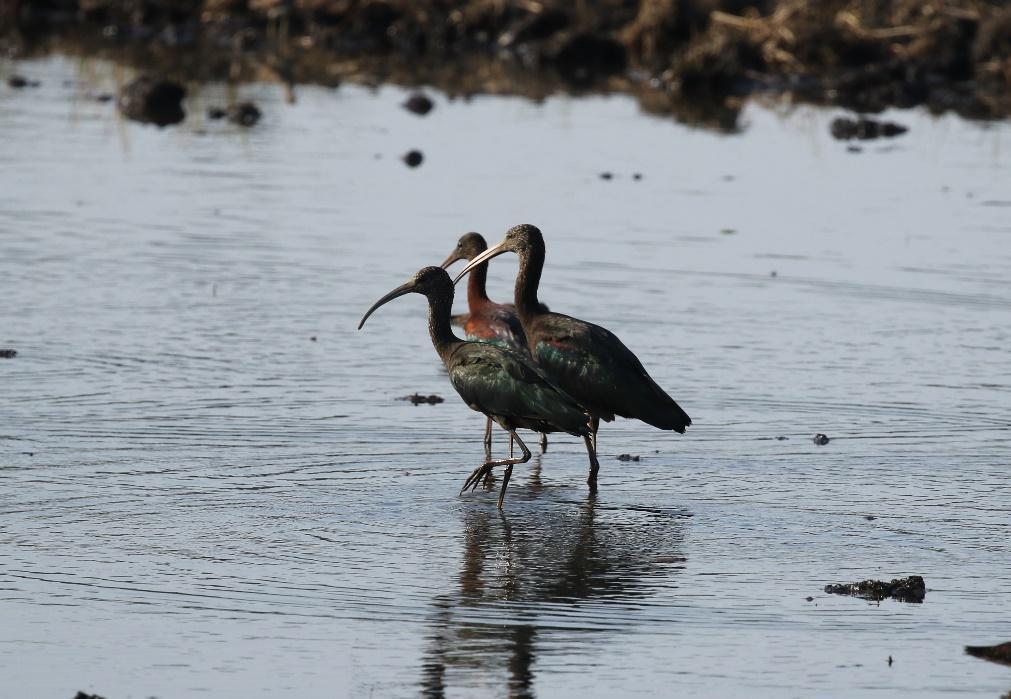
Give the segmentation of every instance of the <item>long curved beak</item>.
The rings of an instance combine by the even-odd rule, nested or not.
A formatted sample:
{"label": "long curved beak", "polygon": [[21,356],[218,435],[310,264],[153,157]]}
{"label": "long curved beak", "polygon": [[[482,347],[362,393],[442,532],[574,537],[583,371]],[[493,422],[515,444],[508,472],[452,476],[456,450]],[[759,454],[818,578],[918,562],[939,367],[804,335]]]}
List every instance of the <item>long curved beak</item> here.
{"label": "long curved beak", "polygon": [[488,249],[470,261],[460,273],[454,278],[454,284],[458,283],[462,277],[463,277],[480,264],[484,263],[497,256],[509,251],[506,247],[506,241],[503,241],[498,244]]}
{"label": "long curved beak", "polygon": [[369,316],[376,310],[383,305],[394,299],[412,292],[414,289],[414,281],[404,284],[391,291],[378,300],[365,314],[362,318],[358,326],[358,331],[362,328]]}
{"label": "long curved beak", "polygon": [[454,263],[461,259],[463,259],[458,252],[454,250],[440,265],[441,268],[446,269]]}

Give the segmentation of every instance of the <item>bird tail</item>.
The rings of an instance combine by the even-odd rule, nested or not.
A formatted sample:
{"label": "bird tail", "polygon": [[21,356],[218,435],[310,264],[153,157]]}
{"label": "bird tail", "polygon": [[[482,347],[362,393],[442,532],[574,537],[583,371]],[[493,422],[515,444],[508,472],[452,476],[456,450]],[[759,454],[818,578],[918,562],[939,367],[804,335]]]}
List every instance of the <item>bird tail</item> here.
{"label": "bird tail", "polygon": [[671,430],[683,434],[692,423],[690,416],[665,392],[658,385],[653,384],[660,400],[661,406],[659,410],[650,411],[642,420],[660,429]]}

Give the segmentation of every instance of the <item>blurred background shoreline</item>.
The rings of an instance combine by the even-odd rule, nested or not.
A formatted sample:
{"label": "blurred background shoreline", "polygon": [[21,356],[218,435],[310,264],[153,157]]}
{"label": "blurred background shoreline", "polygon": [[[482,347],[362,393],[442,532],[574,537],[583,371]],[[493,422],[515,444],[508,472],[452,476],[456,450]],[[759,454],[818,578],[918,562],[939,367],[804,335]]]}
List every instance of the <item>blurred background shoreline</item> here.
{"label": "blurred background shoreline", "polygon": [[627,0],[596,3],[465,1],[455,2],[401,2],[389,0],[7,0],[0,10],[0,46],[9,60],[56,53],[103,58],[180,82],[270,82],[337,86],[343,82],[431,86],[449,95],[510,94],[539,100],[551,94],[629,93],[650,113],[670,115],[689,124],[725,131],[738,130],[741,110],[749,95],[774,95],[793,102],[832,105],[864,112],[924,106],[933,113],[954,112],[973,119],[999,119],[1011,114],[1011,6],[995,1],[834,0],[826,3],[803,0]]}

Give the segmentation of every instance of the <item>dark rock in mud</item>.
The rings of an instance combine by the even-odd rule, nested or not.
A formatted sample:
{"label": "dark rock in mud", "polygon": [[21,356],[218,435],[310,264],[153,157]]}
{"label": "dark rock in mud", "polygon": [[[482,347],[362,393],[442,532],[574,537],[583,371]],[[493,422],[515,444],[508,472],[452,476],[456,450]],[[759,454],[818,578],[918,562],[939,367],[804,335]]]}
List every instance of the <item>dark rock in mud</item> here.
{"label": "dark rock in mud", "polygon": [[406,165],[412,168],[418,167],[423,161],[424,157],[421,151],[417,150],[412,150],[407,153],[402,158]]}
{"label": "dark rock in mud", "polygon": [[13,349],[0,349],[0,358],[9,358],[7,359],[13,358],[17,355],[17,351]]}
{"label": "dark rock in mud", "polygon": [[411,394],[397,399],[399,400],[410,401],[413,405],[424,404],[438,404],[444,402],[443,398],[435,394],[426,395],[418,394]]}
{"label": "dark rock in mud", "polygon": [[838,117],[832,121],[830,128],[832,136],[838,140],[850,140],[854,139],[865,140],[871,140],[883,137],[890,138],[903,134],[908,131],[908,127],[892,122],[886,122],[865,118],[853,119],[845,117]]}
{"label": "dark rock in mud", "polygon": [[641,457],[638,455],[633,455],[626,453],[624,453],[617,456],[616,459],[620,461],[630,461],[637,462],[641,460]]}
{"label": "dark rock in mud", "polygon": [[830,438],[826,435],[822,433],[817,433],[813,438],[813,442],[817,445],[822,446],[827,444],[830,442]]}
{"label": "dark rock in mud", "polygon": [[256,124],[261,117],[261,112],[257,106],[251,102],[241,102],[230,106],[227,110],[227,116],[229,121],[238,125],[246,127],[250,127]]}
{"label": "dark rock in mud", "polygon": [[152,123],[160,127],[179,123],[186,117],[181,104],[186,93],[185,88],[177,83],[148,76],[142,76],[129,83],[120,91],[118,105],[120,112],[127,118],[144,123]]}
{"label": "dark rock in mud", "polygon": [[992,646],[965,646],[965,652],[971,656],[997,663],[1011,666],[1011,641]]}
{"label": "dark rock in mud", "polygon": [[901,579],[894,579],[889,582],[870,580],[849,584],[828,584],[824,589],[825,593],[854,596],[873,601],[880,601],[887,598],[892,598],[902,602],[920,603],[924,601],[926,591],[925,582],[921,576],[911,576]]}
{"label": "dark rock in mud", "polygon": [[36,80],[31,80],[19,75],[14,75],[9,78],[7,82],[10,87],[16,89],[20,89],[28,87],[38,87],[41,83]]}
{"label": "dark rock in mud", "polygon": [[428,96],[423,93],[413,93],[402,105],[406,110],[421,116],[427,115],[434,108],[434,102]]}

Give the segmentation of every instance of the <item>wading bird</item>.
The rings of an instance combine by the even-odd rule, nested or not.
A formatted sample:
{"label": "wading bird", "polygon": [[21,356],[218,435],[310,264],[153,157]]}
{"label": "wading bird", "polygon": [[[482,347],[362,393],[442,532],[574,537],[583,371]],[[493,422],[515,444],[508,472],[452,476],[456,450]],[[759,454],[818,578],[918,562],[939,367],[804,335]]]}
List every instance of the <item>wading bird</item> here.
{"label": "wading bird", "polygon": [[[468,340],[489,342],[493,344],[498,344],[523,354],[529,354],[525,335],[513,304],[497,304],[488,298],[486,289],[487,263],[474,268],[468,280],[467,290],[468,314],[452,316],[453,324],[461,326]],[[470,261],[485,251],[488,247],[484,237],[474,231],[463,235],[451,253],[440,266],[445,270],[458,261]]]}
{"label": "wading bird", "polygon": [[[478,266],[505,252],[515,252],[520,259],[515,288],[515,306],[526,336],[531,356],[548,377],[586,409],[591,416],[592,442],[596,450],[596,435],[600,420],[612,421],[616,415],[640,420],[661,429],[684,433],[692,419],[649,375],[636,356],[612,333],[603,327],[564,315],[543,310],[536,297],[545,258],[545,247],[541,231],[528,223],[509,228],[503,241],[472,260],[457,277],[456,281]],[[598,466],[593,461],[587,483],[595,491]]]}
{"label": "wading bird", "polygon": [[[498,502],[501,509],[514,464],[527,462],[532,454],[515,432],[519,428],[545,432],[562,431],[584,438],[593,471],[597,468],[596,454],[590,436],[589,417],[579,404],[549,380],[544,373],[521,355],[491,344],[461,340],[454,334],[450,322],[454,286],[447,272],[440,267],[424,267],[411,280],[384,295],[365,314],[358,326],[359,330],[375,310],[394,299],[412,292],[426,296],[429,304],[429,330],[432,342],[444,365],[454,388],[469,407],[496,421],[510,436],[510,458],[493,461],[490,457],[468,477],[461,492],[473,487],[496,466],[506,466]],[[524,455],[520,458],[512,458],[512,442],[518,444]]]}
{"label": "wading bird", "polygon": [[[452,317],[453,324],[463,328],[467,340],[487,342],[500,345],[529,357],[527,342],[521,323],[512,304],[499,304],[490,300],[486,292],[487,263],[473,269],[468,280],[467,297],[469,313]],[[462,235],[453,250],[440,266],[445,270],[459,260],[470,261],[485,251],[488,247],[484,237],[474,231]],[[484,441],[486,451],[490,453],[492,436],[492,420],[488,417]],[[540,436],[541,452],[547,451],[547,435],[543,432]]]}

